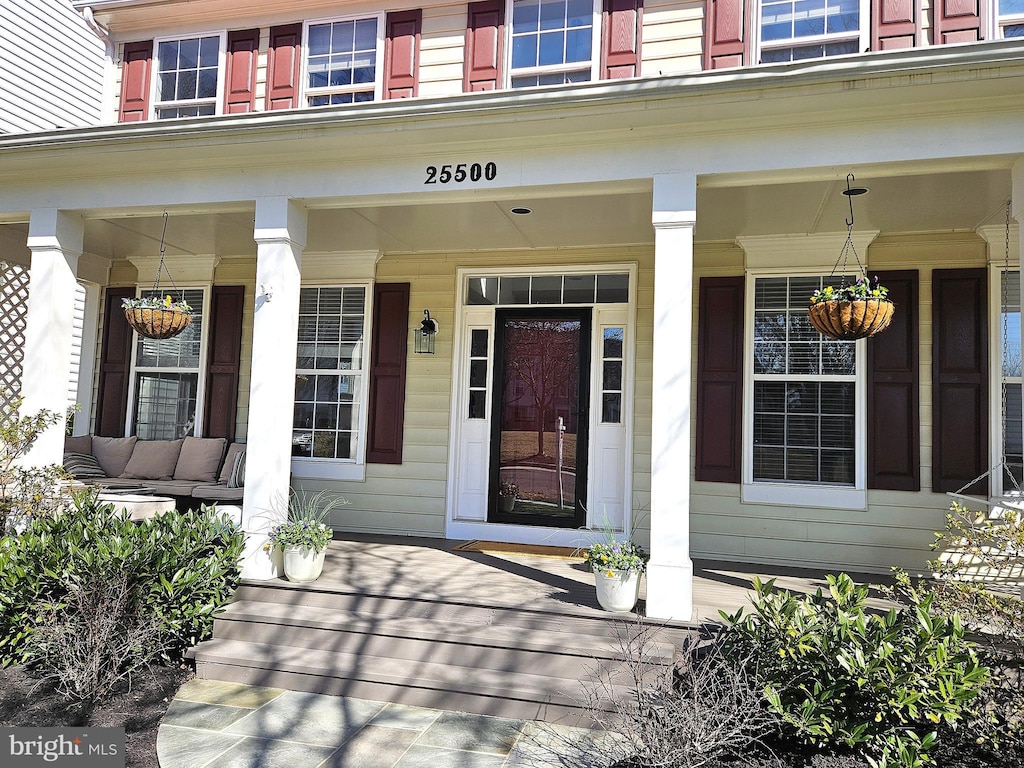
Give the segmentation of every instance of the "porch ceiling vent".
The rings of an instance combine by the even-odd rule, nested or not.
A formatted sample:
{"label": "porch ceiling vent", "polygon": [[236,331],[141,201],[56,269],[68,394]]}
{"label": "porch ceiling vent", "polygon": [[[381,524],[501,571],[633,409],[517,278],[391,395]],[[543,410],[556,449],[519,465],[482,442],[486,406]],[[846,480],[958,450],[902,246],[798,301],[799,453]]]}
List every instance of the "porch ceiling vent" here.
{"label": "porch ceiling vent", "polygon": [[435,338],[439,328],[437,321],[431,318],[429,310],[424,309],[424,318],[414,332],[414,349],[417,354],[435,354]]}
{"label": "porch ceiling vent", "polygon": [[[121,300],[128,324],[143,337],[160,340],[174,337],[181,333],[192,323],[192,309],[185,299],[183,294],[176,286],[165,262],[165,240],[168,218],[166,209],[163,213],[163,225],[160,243],[160,257],[152,290],[146,295]],[[176,300],[171,294],[164,295],[160,288],[161,274],[165,272],[177,296]]]}
{"label": "porch ceiling vent", "polygon": [[[848,199],[850,215],[845,221],[847,228],[847,237],[830,277],[834,278],[839,274],[839,286],[827,285],[814,292],[810,298],[808,317],[810,323],[817,331],[833,339],[850,341],[869,337],[887,328],[891,321],[895,307],[887,298],[888,290],[876,280],[870,280],[853,243],[852,234],[854,224],[853,197],[868,193],[867,188],[850,186],[855,176],[851,172],[846,179],[846,189],[842,192]],[[858,275],[856,282],[848,283],[847,264],[851,252],[856,262]]]}

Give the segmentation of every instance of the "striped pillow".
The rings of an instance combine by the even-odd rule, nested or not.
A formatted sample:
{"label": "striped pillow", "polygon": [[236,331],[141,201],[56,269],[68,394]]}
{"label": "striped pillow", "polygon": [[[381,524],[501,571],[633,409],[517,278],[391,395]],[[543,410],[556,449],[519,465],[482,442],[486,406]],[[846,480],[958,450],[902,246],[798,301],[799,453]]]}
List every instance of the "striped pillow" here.
{"label": "striped pillow", "polygon": [[227,484],[227,488],[240,488],[244,486],[246,451],[239,451],[234,458],[232,469]]}
{"label": "striped pillow", "polygon": [[103,479],[107,476],[95,457],[90,454],[69,451],[63,454],[63,468],[77,480]]}

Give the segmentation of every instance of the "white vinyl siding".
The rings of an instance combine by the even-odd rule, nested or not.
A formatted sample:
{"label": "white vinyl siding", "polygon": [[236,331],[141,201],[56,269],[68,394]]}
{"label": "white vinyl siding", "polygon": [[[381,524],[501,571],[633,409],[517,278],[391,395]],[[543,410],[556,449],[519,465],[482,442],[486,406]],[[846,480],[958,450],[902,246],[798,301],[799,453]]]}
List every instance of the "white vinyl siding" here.
{"label": "white vinyl siding", "polygon": [[100,123],[104,75],[104,47],[100,40],[86,25],[81,16],[73,11],[69,3],[59,0],[4,0],[0,16],[0,116],[0,134],[92,125]]}

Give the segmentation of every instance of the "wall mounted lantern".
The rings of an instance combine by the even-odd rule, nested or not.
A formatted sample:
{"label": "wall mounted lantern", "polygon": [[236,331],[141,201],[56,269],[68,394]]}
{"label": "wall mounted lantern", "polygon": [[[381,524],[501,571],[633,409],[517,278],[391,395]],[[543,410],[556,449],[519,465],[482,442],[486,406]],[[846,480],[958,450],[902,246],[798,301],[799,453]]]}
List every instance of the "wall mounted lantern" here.
{"label": "wall mounted lantern", "polygon": [[439,327],[437,321],[431,318],[428,310],[423,311],[424,318],[421,322],[420,327],[414,330],[414,349],[417,354],[435,354],[435,338]]}

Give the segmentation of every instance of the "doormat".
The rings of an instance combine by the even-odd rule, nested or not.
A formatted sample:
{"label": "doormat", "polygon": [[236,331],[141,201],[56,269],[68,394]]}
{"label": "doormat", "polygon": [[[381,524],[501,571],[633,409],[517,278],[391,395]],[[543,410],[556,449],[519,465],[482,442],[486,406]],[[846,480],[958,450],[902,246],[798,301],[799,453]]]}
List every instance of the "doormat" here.
{"label": "doormat", "polygon": [[479,552],[490,554],[513,554],[574,560],[583,560],[582,550],[577,548],[536,545],[475,540],[454,546],[453,551]]}

